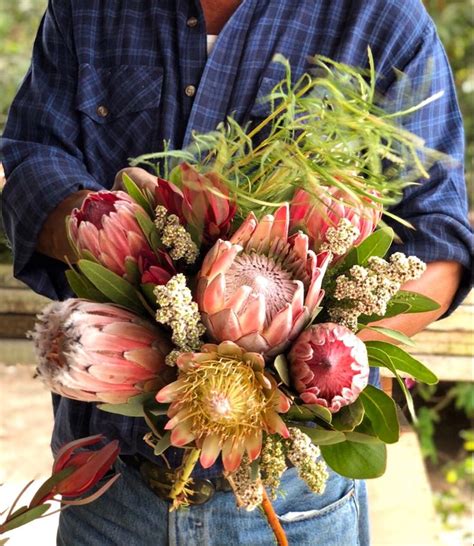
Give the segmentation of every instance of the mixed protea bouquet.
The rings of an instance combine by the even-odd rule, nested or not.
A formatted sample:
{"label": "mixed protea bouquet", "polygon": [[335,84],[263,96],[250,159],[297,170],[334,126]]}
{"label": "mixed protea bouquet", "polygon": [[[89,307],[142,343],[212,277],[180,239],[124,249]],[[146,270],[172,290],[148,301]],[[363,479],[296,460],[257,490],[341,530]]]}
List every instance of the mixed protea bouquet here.
{"label": "mixed protea bouquet", "polygon": [[285,542],[268,500],[278,494],[281,475],[292,464],[316,495],[324,490],[328,466],[344,476],[373,479],[385,472],[386,444],[398,441],[399,428],[395,403],[387,394],[369,383],[369,366],[389,368],[410,401],[402,375],[431,384],[437,379],[428,369],[396,345],[380,341],[364,343],[356,334],[367,327],[405,345],[411,342],[403,334],[371,324],[380,318],[437,309],[437,303],[401,288],[406,281],[420,277],[426,267],[418,258],[397,253],[385,259],[395,233],[381,221],[387,207],[400,199],[404,187],[427,175],[426,162],[441,158],[396,122],[415,108],[390,114],[375,105],[375,76],[372,69],[366,73],[318,57],[315,71],[292,83],[288,64],[287,77],[268,96],[269,115],[244,127],[230,119],[212,134],[196,135],[190,149],[145,155],[133,161],[159,169],[155,182],[140,187],[125,175],[122,190],[91,193],[67,221],[70,239],[79,259],[66,275],[78,298],[47,306],[33,333],[39,361],[38,373],[56,394],[97,404],[103,410],[143,417],[151,429],[144,439],[157,456],[165,457],[168,446],[183,448],[183,461],[168,495],[174,509],[185,504],[196,461],[206,469],[220,463],[236,495],[238,505],[249,510],[262,505],[281,543]]}

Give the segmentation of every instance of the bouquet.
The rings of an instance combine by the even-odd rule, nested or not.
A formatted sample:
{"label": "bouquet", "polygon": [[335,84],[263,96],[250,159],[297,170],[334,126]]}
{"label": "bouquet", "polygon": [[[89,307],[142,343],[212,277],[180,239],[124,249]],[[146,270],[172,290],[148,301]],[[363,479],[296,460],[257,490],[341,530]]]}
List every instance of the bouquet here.
{"label": "bouquet", "polygon": [[[195,134],[190,148],[149,154],[131,161],[155,169],[156,182],[140,187],[124,174],[123,191],[102,191],[90,194],[66,223],[78,260],[66,274],[77,298],[50,304],[43,312],[32,334],[38,356],[38,374],[54,393],[99,405],[102,410],[145,419],[150,429],[144,440],[162,458],[170,446],[182,448],[183,458],[168,492],[171,510],[189,504],[189,489],[197,460],[206,469],[222,461],[224,475],[235,493],[237,506],[250,510],[262,506],[280,544],[287,543],[270,503],[279,494],[280,478],[287,467],[293,465],[315,494],[323,493],[329,467],[344,476],[360,479],[381,476],[385,467],[387,444],[396,442],[400,431],[393,399],[368,381],[370,367],[389,368],[414,410],[404,377],[431,384],[437,381],[435,375],[396,344],[412,344],[404,334],[376,325],[381,318],[437,309],[435,301],[402,289],[404,282],[420,277],[426,266],[417,257],[396,253],[386,258],[395,234],[381,219],[393,216],[386,208],[400,199],[406,186],[426,177],[429,164],[444,158],[400,125],[400,119],[437,97],[430,98],[399,113],[376,106],[374,67],[369,53],[370,69],[365,72],[317,56],[313,70],[294,83],[289,64],[280,57],[288,75],[267,97],[269,115],[242,127],[231,117],[211,134]],[[363,342],[357,334],[368,327],[394,341]]]}

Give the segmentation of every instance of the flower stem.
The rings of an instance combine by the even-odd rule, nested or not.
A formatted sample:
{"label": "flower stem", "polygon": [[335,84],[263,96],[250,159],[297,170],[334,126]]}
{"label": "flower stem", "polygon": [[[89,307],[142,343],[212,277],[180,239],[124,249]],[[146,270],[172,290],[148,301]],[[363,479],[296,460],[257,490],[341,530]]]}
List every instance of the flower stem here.
{"label": "flower stem", "polygon": [[271,527],[276,539],[279,546],[288,546],[288,541],[285,532],[282,527],[274,510],[265,488],[262,485],[262,495],[263,499],[261,505],[270,526]]}
{"label": "flower stem", "polygon": [[172,487],[169,495],[170,499],[175,500],[178,496],[182,494],[190,478],[192,472],[199,458],[201,450],[196,448],[191,448],[184,456],[183,463],[176,477],[176,480]]}

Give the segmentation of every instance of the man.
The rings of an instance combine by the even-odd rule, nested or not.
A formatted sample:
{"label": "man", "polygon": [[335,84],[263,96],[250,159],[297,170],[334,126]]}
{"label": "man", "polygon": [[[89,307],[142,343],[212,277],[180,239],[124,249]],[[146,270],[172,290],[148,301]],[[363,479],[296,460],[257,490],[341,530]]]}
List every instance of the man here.
{"label": "man", "polygon": [[[367,47],[371,46],[379,76],[378,92],[396,96],[395,68],[405,72],[415,87],[422,82],[429,59],[434,61],[430,93],[445,91],[442,99],[410,117],[406,127],[425,138],[427,145],[453,155],[460,164],[449,172],[441,164],[431,168],[431,180],[406,192],[403,202],[392,211],[413,223],[417,231],[396,228],[405,244],[396,248],[430,262],[424,277],[409,287],[437,299],[442,307],[436,312],[387,320],[389,325],[412,335],[461,300],[468,286],[470,230],[466,220],[466,202],[462,168],[463,132],[449,68],[431,20],[418,0],[220,0],[150,0],[146,2],[82,0],[78,2],[51,0],[37,37],[30,70],[12,106],[4,136],[3,155],[7,178],[3,199],[6,230],[14,248],[15,274],[39,292],[58,299],[70,294],[64,278],[64,256],[71,253],[63,229],[65,216],[91,191],[112,187],[116,172],[127,165],[127,158],[160,149],[165,138],[173,149],[189,144],[193,131],[208,132],[231,113],[240,121],[266,116],[268,106],[259,102],[283,76],[282,67],[271,61],[276,52],[289,59],[295,78],[308,69],[308,57],[318,53],[355,66],[367,66]],[[238,544],[273,544],[271,530],[258,512],[237,512],[232,494],[220,490],[223,483],[214,473],[198,469],[196,476],[210,480],[217,491],[206,503],[168,514],[168,503],[155,495],[137,472],[135,454],[159,464],[141,438],[146,430],[140,420],[104,414],[91,405],[55,397],[55,423],[53,450],[70,439],[100,432],[121,440],[124,463],[119,464],[122,478],[105,496],[90,506],[68,509],[61,517],[58,539],[59,545]],[[285,495],[274,504],[292,545],[368,545],[365,485],[332,474],[324,496],[312,495],[290,470],[284,480]],[[207,51],[206,34],[219,36],[212,53]],[[128,172],[139,182],[150,175],[136,168]]]}

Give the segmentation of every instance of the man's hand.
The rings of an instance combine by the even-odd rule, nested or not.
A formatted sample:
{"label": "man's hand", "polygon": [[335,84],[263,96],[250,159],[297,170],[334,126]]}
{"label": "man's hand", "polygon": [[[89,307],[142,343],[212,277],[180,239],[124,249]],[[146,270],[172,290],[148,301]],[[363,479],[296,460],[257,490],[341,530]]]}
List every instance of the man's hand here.
{"label": "man's hand", "polygon": [[157,176],[151,174],[144,169],[137,167],[127,167],[119,171],[115,177],[114,184],[112,189],[113,191],[124,190],[123,179],[123,174],[127,174],[140,189],[148,188],[153,192],[157,184]]}
{"label": "man's hand", "polygon": [[87,195],[92,192],[88,190],[82,190],[72,194],[62,201],[52,212],[44,223],[39,235],[36,248],[37,252],[64,262],[68,260],[72,263],[78,260],[68,240],[66,229],[66,219],[71,213],[74,208],[79,208]]}
{"label": "man's hand", "polygon": [[[407,282],[401,289],[420,293],[434,300],[440,304],[440,308],[434,311],[412,314],[403,314],[382,320],[373,324],[402,332],[410,337],[421,331],[428,325],[443,315],[450,306],[460,282],[462,274],[462,267],[459,263],[451,261],[438,261],[427,264],[427,269],[420,279]],[[366,329],[359,332],[358,336],[365,341],[378,340],[394,343],[393,339],[388,340],[384,335]]]}

